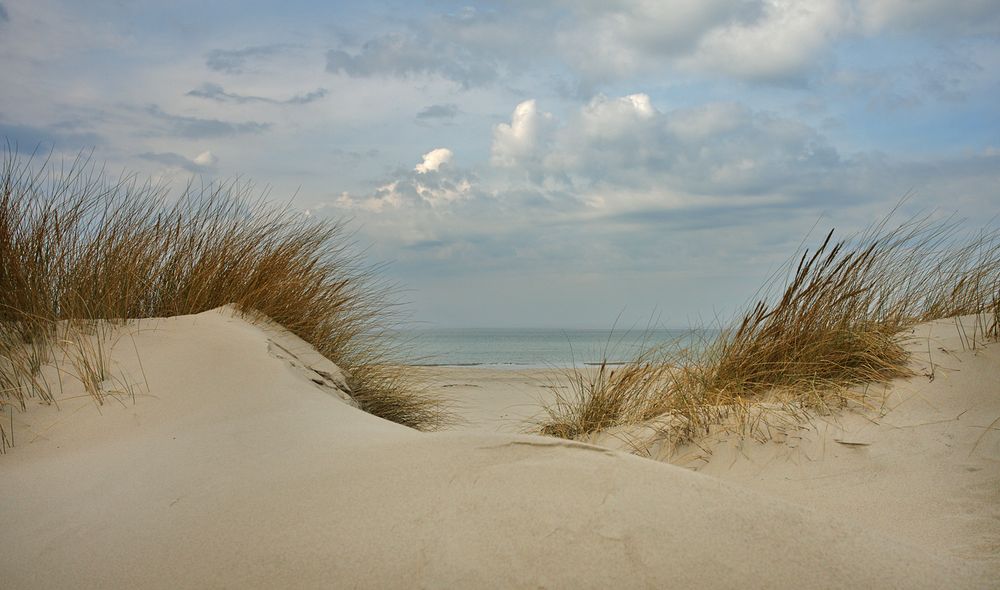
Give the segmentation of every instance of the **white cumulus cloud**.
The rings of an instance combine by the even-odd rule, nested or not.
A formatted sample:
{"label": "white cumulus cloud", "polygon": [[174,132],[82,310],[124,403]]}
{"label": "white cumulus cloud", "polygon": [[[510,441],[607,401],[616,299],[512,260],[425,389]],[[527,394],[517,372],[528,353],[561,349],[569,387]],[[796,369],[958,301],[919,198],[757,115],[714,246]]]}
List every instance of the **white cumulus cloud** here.
{"label": "white cumulus cloud", "polygon": [[539,111],[535,100],[531,99],[518,104],[513,112],[510,124],[499,124],[494,129],[492,147],[492,163],[497,166],[506,167],[514,167],[533,154],[540,141],[540,136],[547,128],[552,120],[551,114]]}
{"label": "white cumulus cloud", "polygon": [[430,151],[423,155],[422,162],[416,165],[414,171],[422,174],[434,171],[438,171],[441,166],[450,162],[453,156],[453,152],[447,148],[438,148]]}
{"label": "white cumulus cloud", "polygon": [[214,166],[218,162],[218,158],[210,151],[204,151],[196,156],[192,161],[198,166],[209,167]]}
{"label": "white cumulus cloud", "polygon": [[769,0],[764,3],[762,17],[748,22],[736,22],[707,31],[693,55],[681,60],[681,64],[695,70],[708,69],[749,80],[777,80],[800,75],[815,64],[817,56],[828,47],[846,27],[849,19],[849,12],[843,3],[833,0]]}
{"label": "white cumulus cloud", "polygon": [[649,96],[645,94],[634,94],[618,98],[610,98],[599,96],[593,99],[582,109],[581,116],[587,134],[593,136],[616,136],[633,128],[651,120],[657,113],[651,104]]}
{"label": "white cumulus cloud", "polygon": [[396,210],[434,209],[441,208],[450,204],[471,199],[477,193],[474,184],[475,176],[465,171],[447,166],[452,160],[453,152],[446,148],[436,148],[424,154],[421,162],[410,171],[398,171],[378,184],[372,193],[358,198],[346,192],[337,197],[336,206],[341,208],[362,210],[374,213],[381,213]]}

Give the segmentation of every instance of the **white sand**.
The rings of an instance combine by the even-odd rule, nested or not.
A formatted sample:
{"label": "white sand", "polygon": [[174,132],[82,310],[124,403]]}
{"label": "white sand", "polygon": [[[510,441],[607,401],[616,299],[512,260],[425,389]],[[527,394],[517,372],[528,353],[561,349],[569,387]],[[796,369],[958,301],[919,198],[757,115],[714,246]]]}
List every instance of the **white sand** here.
{"label": "white sand", "polygon": [[966,317],[959,330],[954,320],[941,320],[917,327],[908,345],[913,353],[913,367],[922,375],[893,383],[884,409],[865,413],[853,412],[815,419],[811,428],[803,428],[783,443],[755,444],[725,434],[701,443],[712,454],[690,447],[672,460],[744,487],[833,514],[843,515],[883,534],[983,566],[992,574],[993,586],[1000,586],[1000,343],[971,342],[977,327],[973,318]]}
{"label": "white sand", "polygon": [[[919,376],[885,386],[871,386],[871,412],[849,411],[832,416],[814,417],[812,423],[791,430],[764,445],[720,429],[711,436],[676,450],[650,448],[649,456],[850,521],[889,537],[973,564],[989,582],[1000,580],[1000,343],[983,341],[980,323],[971,317],[927,323],[916,328],[904,344],[913,353],[912,366]],[[506,371],[477,369],[448,369],[437,380],[453,386],[465,403],[466,428],[525,431],[525,424],[516,420],[540,415],[530,400],[551,400],[553,381],[561,371]],[[629,428],[617,439],[606,436],[593,437],[604,446],[628,450]]]}
{"label": "white sand", "polygon": [[503,433],[524,433],[538,429],[533,425],[544,415],[541,404],[554,398],[556,390],[568,393],[565,379],[569,373],[567,369],[521,369],[478,367],[442,367],[422,368],[417,369],[419,378],[433,384],[435,388],[449,399],[449,403],[462,421],[452,428],[463,431],[481,431]]}
{"label": "white sand", "polygon": [[[252,325],[222,310],[149,323],[135,337],[150,394],[101,407],[84,397],[61,400],[59,409],[38,406],[15,416],[15,448],[0,458],[0,583],[4,588],[173,587],[720,587],[989,587],[996,563],[982,557],[983,543],[996,542],[997,438],[990,430],[963,466],[987,465],[977,471],[959,470],[956,457],[936,448],[937,435],[918,436],[934,473],[909,476],[920,485],[844,480],[827,495],[804,496],[758,480],[783,476],[751,462],[722,469],[720,451],[701,469],[713,475],[582,444],[495,431],[512,427],[510,415],[531,415],[523,399],[490,401],[464,431],[425,435],[362,413],[344,400],[308,366],[337,375],[282,331]],[[978,523],[926,540],[892,526],[896,517],[879,514],[879,508],[894,504],[917,510],[924,495]],[[985,389],[968,403],[996,404],[996,381],[939,373],[934,387],[948,382],[959,397],[970,387]],[[906,438],[882,445],[880,439],[861,451],[877,461],[880,477],[894,479],[895,453],[911,452]],[[146,387],[129,337],[123,337],[113,357],[144,393]],[[944,478],[978,477],[979,505],[947,494],[976,493]],[[504,389],[502,377],[491,386],[466,387],[482,397]],[[980,355],[995,374],[998,364],[993,347]],[[934,533],[947,522],[935,519],[928,525],[907,525]],[[66,383],[65,396],[80,395],[78,384]],[[964,530],[970,532],[964,549],[954,545]],[[835,456],[851,458],[859,449],[846,447]],[[922,466],[913,459],[903,468],[908,475]]]}

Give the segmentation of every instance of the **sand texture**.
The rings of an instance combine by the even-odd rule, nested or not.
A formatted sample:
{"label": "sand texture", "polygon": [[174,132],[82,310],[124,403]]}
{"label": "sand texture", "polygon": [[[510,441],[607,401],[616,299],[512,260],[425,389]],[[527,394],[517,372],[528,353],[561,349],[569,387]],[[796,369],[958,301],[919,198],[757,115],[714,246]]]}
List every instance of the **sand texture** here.
{"label": "sand texture", "polygon": [[278,327],[248,323],[225,308],[201,314],[131,324],[113,347],[116,371],[135,386],[135,399],[108,400],[100,408],[67,378],[59,409],[37,405],[14,415],[15,447],[0,457],[0,586],[5,588],[384,587],[970,588],[989,587],[997,578],[1000,435],[990,423],[1000,415],[1000,345],[963,351],[947,338],[947,323],[930,327],[943,348],[933,379],[917,377],[895,391],[892,409],[875,423],[853,414],[803,431],[796,443],[751,444],[720,433],[681,466],[581,443],[517,434],[521,418],[532,415],[531,401],[551,391],[544,374],[441,372],[470,421],[461,429],[433,434],[420,433],[360,412],[344,394],[345,383],[336,368]]}

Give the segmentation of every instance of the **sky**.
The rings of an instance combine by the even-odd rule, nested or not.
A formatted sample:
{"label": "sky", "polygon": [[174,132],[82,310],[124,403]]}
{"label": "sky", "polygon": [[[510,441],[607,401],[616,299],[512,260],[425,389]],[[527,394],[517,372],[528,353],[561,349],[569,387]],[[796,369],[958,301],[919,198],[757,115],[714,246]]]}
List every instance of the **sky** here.
{"label": "sky", "polygon": [[58,159],[85,150],[115,174],[123,170],[167,181],[179,191],[188,180],[249,179],[271,199],[304,214],[349,220],[358,250],[397,286],[412,321],[439,327],[602,327],[653,323],[675,328],[725,318],[750,301],[758,287],[801,248],[816,244],[830,228],[846,238],[899,205],[899,218],[922,213],[967,219],[970,227],[996,226],[1000,200],[1000,4],[994,0],[543,0],[500,2],[134,1],[0,0],[0,134],[23,151],[52,150]]}

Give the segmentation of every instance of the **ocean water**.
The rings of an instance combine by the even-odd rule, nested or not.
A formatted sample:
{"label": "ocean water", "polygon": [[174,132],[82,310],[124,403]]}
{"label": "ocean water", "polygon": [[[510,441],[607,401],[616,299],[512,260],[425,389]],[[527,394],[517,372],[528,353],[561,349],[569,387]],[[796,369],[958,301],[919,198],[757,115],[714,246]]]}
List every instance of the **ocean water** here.
{"label": "ocean water", "polygon": [[689,330],[662,329],[625,331],[621,330],[575,329],[464,329],[416,329],[402,332],[400,336],[415,359],[412,364],[430,366],[480,366],[522,368],[566,367],[599,364],[604,360],[616,364],[629,361],[645,349],[666,343],[675,342],[684,347],[703,345],[705,335],[696,336]]}

